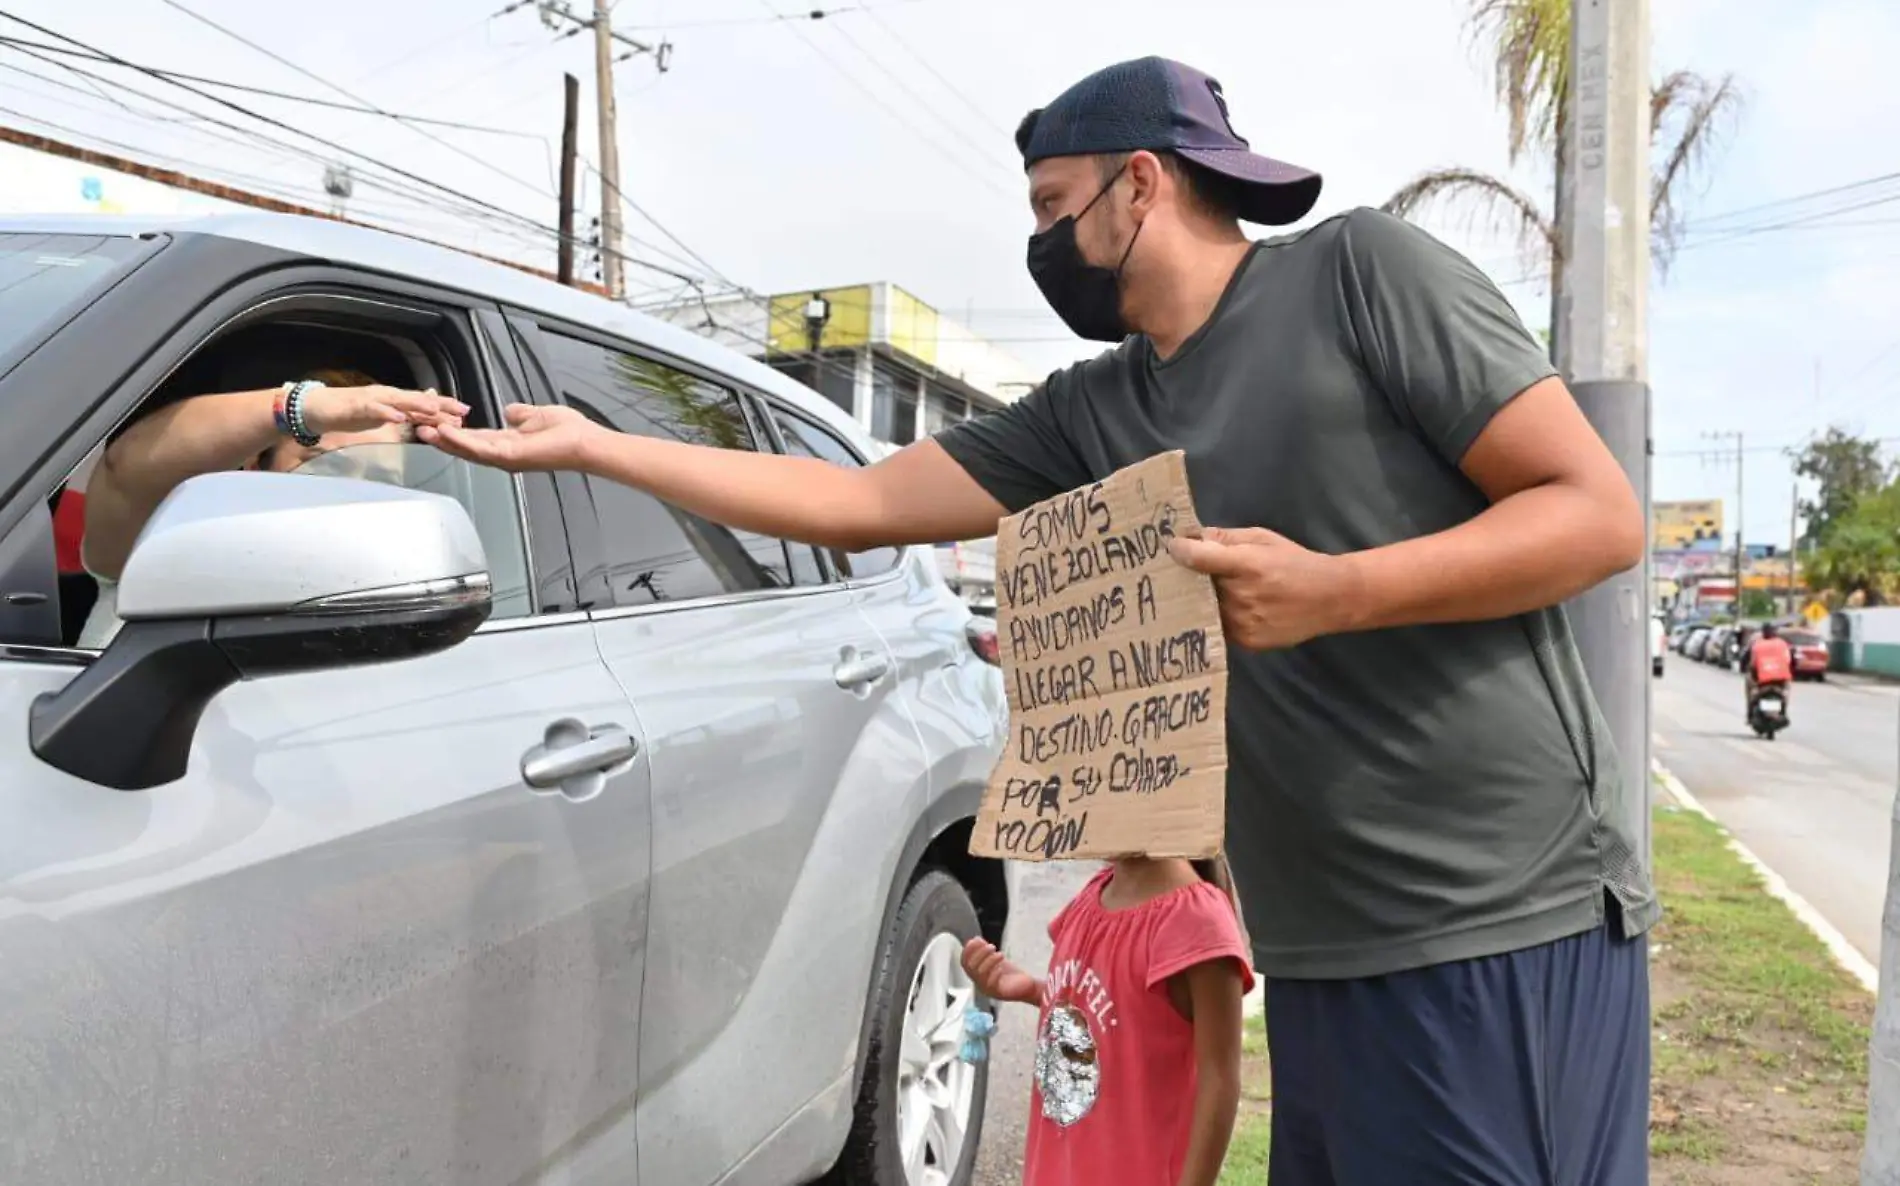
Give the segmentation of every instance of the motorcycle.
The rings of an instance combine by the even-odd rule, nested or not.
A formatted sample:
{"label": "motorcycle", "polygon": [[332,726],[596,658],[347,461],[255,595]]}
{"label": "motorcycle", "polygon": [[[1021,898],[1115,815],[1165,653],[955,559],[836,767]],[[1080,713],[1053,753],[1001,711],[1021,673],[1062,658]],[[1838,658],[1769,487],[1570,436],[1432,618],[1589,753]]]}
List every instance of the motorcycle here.
{"label": "motorcycle", "polygon": [[1787,685],[1783,681],[1757,686],[1749,704],[1749,725],[1759,737],[1772,741],[1776,733],[1788,726],[1789,722],[1787,711]]}

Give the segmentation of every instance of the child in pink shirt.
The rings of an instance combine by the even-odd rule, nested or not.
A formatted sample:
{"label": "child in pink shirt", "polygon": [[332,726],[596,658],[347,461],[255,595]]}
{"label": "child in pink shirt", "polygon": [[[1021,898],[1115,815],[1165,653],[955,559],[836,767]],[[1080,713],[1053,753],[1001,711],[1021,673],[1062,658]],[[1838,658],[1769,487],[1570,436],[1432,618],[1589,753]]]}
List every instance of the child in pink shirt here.
{"label": "child in pink shirt", "polygon": [[1053,951],[1047,980],[1033,978],[980,938],[966,946],[964,964],[980,992],[994,1000],[1039,1005],[1041,1012],[1023,1186],[1214,1186],[1224,1159],[1239,1101],[1243,997],[1252,985],[1251,961],[1223,861],[1133,858],[1115,861],[1098,873],[1050,924]]}

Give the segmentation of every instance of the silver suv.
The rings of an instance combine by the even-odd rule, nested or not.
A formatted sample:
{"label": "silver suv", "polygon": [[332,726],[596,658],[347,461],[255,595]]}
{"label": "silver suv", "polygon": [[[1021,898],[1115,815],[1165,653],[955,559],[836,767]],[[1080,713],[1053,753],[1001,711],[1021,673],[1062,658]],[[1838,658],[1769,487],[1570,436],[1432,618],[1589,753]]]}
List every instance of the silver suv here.
{"label": "silver suv", "polygon": [[310,474],[223,472],[186,481],[151,516],[113,587],[120,629],[101,650],[77,645],[100,588],[78,557],[87,479],[109,438],[155,400],[272,387],[310,367],[353,367],[391,385],[452,393],[491,425],[508,402],[567,403],[623,431],[862,464],[870,443],[853,422],[777,372],[586,294],[450,251],[348,226],[261,215],[179,220],[0,220],[0,946],[0,1181],[50,1183],[790,1183],[952,1186],[969,1181],[984,1107],[985,1072],[956,1058],[970,988],[957,959],[967,937],[1000,937],[1009,906],[1003,868],[966,855],[980,789],[1003,740],[1006,707],[990,634],[945,587],[928,549],[837,555],[722,528],[628,489],[570,474],[509,477],[402,444]]}

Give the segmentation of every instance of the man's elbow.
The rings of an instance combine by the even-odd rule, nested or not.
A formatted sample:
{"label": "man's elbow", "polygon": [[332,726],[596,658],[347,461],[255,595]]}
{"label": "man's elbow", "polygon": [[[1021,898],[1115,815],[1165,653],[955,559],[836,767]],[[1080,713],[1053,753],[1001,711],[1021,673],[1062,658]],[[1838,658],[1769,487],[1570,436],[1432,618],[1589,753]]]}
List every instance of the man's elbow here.
{"label": "man's elbow", "polygon": [[1600,557],[1601,570],[1598,579],[1606,579],[1642,564],[1647,546],[1647,528],[1642,507],[1633,490],[1626,481],[1619,481],[1610,489],[1599,493],[1594,500],[1598,508],[1592,532],[1598,546],[1590,550]]}

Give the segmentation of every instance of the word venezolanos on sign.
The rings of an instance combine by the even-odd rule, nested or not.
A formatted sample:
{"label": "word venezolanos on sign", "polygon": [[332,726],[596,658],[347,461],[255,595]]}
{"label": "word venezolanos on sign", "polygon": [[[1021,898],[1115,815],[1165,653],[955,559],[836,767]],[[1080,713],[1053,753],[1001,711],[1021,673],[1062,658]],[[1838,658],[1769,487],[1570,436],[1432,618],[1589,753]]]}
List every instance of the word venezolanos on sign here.
{"label": "word venezolanos on sign", "polygon": [[1011,713],[1009,743],[990,779],[970,846],[974,855],[1018,860],[1101,859],[1137,855],[1205,858],[1222,848],[1225,804],[1227,658],[1212,581],[1172,561],[1168,540],[1198,531],[1182,452],[1161,454],[1002,521],[997,536],[998,634]]}

